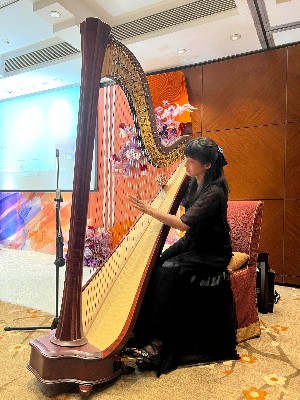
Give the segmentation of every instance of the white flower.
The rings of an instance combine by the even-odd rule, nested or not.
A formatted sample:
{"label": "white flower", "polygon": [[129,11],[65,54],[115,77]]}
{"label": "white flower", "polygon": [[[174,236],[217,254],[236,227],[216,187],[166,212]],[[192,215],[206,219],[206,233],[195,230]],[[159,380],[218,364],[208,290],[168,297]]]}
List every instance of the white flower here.
{"label": "white flower", "polygon": [[125,153],[126,158],[129,159],[131,158],[132,154],[132,150],[130,149],[129,151],[128,149]]}
{"label": "white flower", "polygon": [[275,347],[279,346],[279,343],[276,341],[271,341],[270,345],[271,343],[271,346]]}
{"label": "white flower", "polygon": [[121,138],[125,138],[127,135],[126,131],[124,129],[120,129],[120,132],[119,133]]}
{"label": "white flower", "polygon": [[89,258],[88,257],[92,256],[93,253],[91,249],[87,248],[86,247],[84,253],[85,257]]}
{"label": "white flower", "polygon": [[267,384],[272,385],[276,385],[283,386],[285,384],[286,380],[286,378],[281,376],[279,376],[276,374],[270,374],[268,375],[263,377]]}
{"label": "white flower", "polygon": [[132,155],[135,160],[139,160],[141,157],[141,153],[139,151],[133,150],[132,153]]}

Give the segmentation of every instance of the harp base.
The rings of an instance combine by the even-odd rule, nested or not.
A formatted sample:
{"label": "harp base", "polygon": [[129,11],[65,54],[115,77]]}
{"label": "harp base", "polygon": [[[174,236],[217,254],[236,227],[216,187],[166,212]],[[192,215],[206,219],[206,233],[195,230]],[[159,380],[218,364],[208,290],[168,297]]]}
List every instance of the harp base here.
{"label": "harp base", "polygon": [[50,341],[53,332],[49,335],[38,339],[34,339],[30,342],[31,350],[30,360],[27,365],[27,369],[32,372],[41,383],[47,384],[70,383],[75,383],[79,384],[79,389],[82,396],[88,396],[91,392],[94,385],[104,383],[114,379],[123,373],[123,363],[119,361],[115,361],[117,358],[113,355],[103,358],[102,352],[90,343],[76,348],[57,346]]}

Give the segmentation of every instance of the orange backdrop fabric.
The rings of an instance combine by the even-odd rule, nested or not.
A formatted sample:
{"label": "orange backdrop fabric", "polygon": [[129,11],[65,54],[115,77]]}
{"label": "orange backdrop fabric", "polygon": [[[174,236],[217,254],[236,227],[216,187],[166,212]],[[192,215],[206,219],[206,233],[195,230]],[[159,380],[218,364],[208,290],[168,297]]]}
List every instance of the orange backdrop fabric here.
{"label": "orange backdrop fabric", "polygon": [[[181,71],[175,71],[177,72],[161,73],[163,74],[151,75],[147,76],[148,83],[149,85],[153,103],[154,108],[161,106],[163,100],[168,100],[172,104],[177,104],[182,105],[188,103],[188,95],[186,86],[184,73]],[[176,118],[180,122],[191,122],[190,112],[184,112]]]}

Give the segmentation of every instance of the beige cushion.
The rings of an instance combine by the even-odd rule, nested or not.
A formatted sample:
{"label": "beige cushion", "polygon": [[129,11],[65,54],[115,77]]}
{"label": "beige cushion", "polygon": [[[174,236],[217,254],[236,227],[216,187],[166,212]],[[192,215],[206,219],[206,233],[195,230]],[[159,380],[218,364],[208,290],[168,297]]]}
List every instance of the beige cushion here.
{"label": "beige cushion", "polygon": [[246,264],[249,259],[249,255],[245,253],[237,252],[233,252],[233,255],[227,268],[230,271],[234,271],[240,268]]}

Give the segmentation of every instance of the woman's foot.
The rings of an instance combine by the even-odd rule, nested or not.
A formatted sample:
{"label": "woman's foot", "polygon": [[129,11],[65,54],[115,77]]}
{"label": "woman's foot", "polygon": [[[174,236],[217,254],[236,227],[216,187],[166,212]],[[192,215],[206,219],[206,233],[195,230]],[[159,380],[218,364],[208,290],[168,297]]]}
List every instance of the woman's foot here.
{"label": "woman's foot", "polygon": [[136,364],[137,362],[138,367],[145,369],[147,369],[157,365],[160,357],[160,353],[162,349],[162,342],[158,341],[159,340],[153,339],[148,345],[143,348],[134,350],[134,354],[137,358]]}

